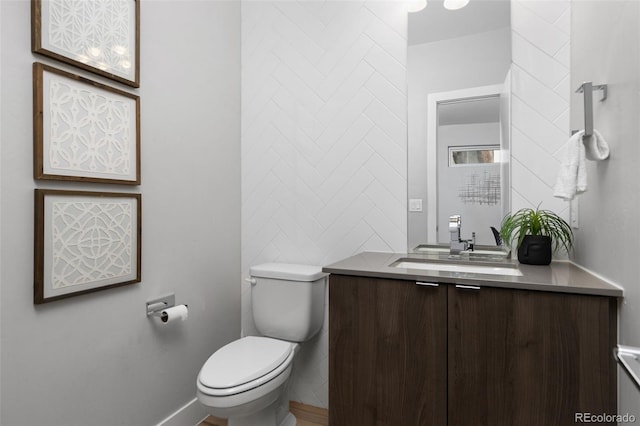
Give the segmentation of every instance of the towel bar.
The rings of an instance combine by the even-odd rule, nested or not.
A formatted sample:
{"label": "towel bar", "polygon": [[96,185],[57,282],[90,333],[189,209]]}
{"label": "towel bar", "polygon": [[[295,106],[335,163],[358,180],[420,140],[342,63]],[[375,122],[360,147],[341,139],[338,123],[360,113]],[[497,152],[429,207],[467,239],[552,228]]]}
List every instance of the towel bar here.
{"label": "towel bar", "polygon": [[602,92],[601,102],[607,98],[608,92],[607,84],[595,85],[591,82],[584,82],[576,91],[576,93],[584,93],[584,106],[585,128],[585,132],[583,138],[589,137],[593,135],[593,90],[601,90]]}

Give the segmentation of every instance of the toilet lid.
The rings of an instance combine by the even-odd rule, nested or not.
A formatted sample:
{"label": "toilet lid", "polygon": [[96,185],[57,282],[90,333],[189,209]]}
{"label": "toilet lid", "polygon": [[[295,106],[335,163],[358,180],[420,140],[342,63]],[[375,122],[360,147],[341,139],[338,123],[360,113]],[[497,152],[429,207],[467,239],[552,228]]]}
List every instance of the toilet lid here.
{"label": "toilet lid", "polygon": [[252,336],[248,336],[230,343],[220,349],[210,356],[201,370],[199,377],[200,382],[206,387],[219,389],[235,387],[252,381],[265,375],[277,368],[286,360],[293,348],[292,343],[271,338]]}

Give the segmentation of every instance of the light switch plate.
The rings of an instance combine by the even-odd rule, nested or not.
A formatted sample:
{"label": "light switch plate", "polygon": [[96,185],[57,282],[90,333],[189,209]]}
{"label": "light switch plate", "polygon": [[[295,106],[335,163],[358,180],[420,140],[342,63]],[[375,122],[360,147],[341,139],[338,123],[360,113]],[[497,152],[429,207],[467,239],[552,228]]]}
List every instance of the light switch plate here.
{"label": "light switch plate", "polygon": [[421,212],[423,211],[422,204],[423,200],[421,199],[409,199],[409,211],[412,212]]}

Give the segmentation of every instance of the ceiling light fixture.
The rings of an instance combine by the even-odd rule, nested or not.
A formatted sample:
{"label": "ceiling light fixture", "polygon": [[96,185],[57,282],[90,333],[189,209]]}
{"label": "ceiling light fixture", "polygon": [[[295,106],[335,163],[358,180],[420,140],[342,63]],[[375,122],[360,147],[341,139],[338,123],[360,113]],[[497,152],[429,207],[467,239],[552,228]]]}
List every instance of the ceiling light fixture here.
{"label": "ceiling light fixture", "polygon": [[462,8],[466,6],[469,2],[469,0],[444,0],[444,7],[449,10],[457,10]]}
{"label": "ceiling light fixture", "polygon": [[410,0],[408,3],[408,12],[411,13],[417,12],[423,9],[427,6],[427,0]]}

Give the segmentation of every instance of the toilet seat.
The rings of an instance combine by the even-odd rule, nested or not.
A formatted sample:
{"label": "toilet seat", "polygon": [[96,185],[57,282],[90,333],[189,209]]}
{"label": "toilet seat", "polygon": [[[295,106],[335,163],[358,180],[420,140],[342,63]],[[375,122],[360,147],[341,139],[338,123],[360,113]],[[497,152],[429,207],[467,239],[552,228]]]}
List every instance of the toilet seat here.
{"label": "toilet seat", "polygon": [[259,387],[277,377],[289,367],[295,353],[293,343],[266,337],[247,336],[226,345],[211,355],[202,368],[198,376],[198,390],[204,394],[214,397],[221,397],[235,395]]}

